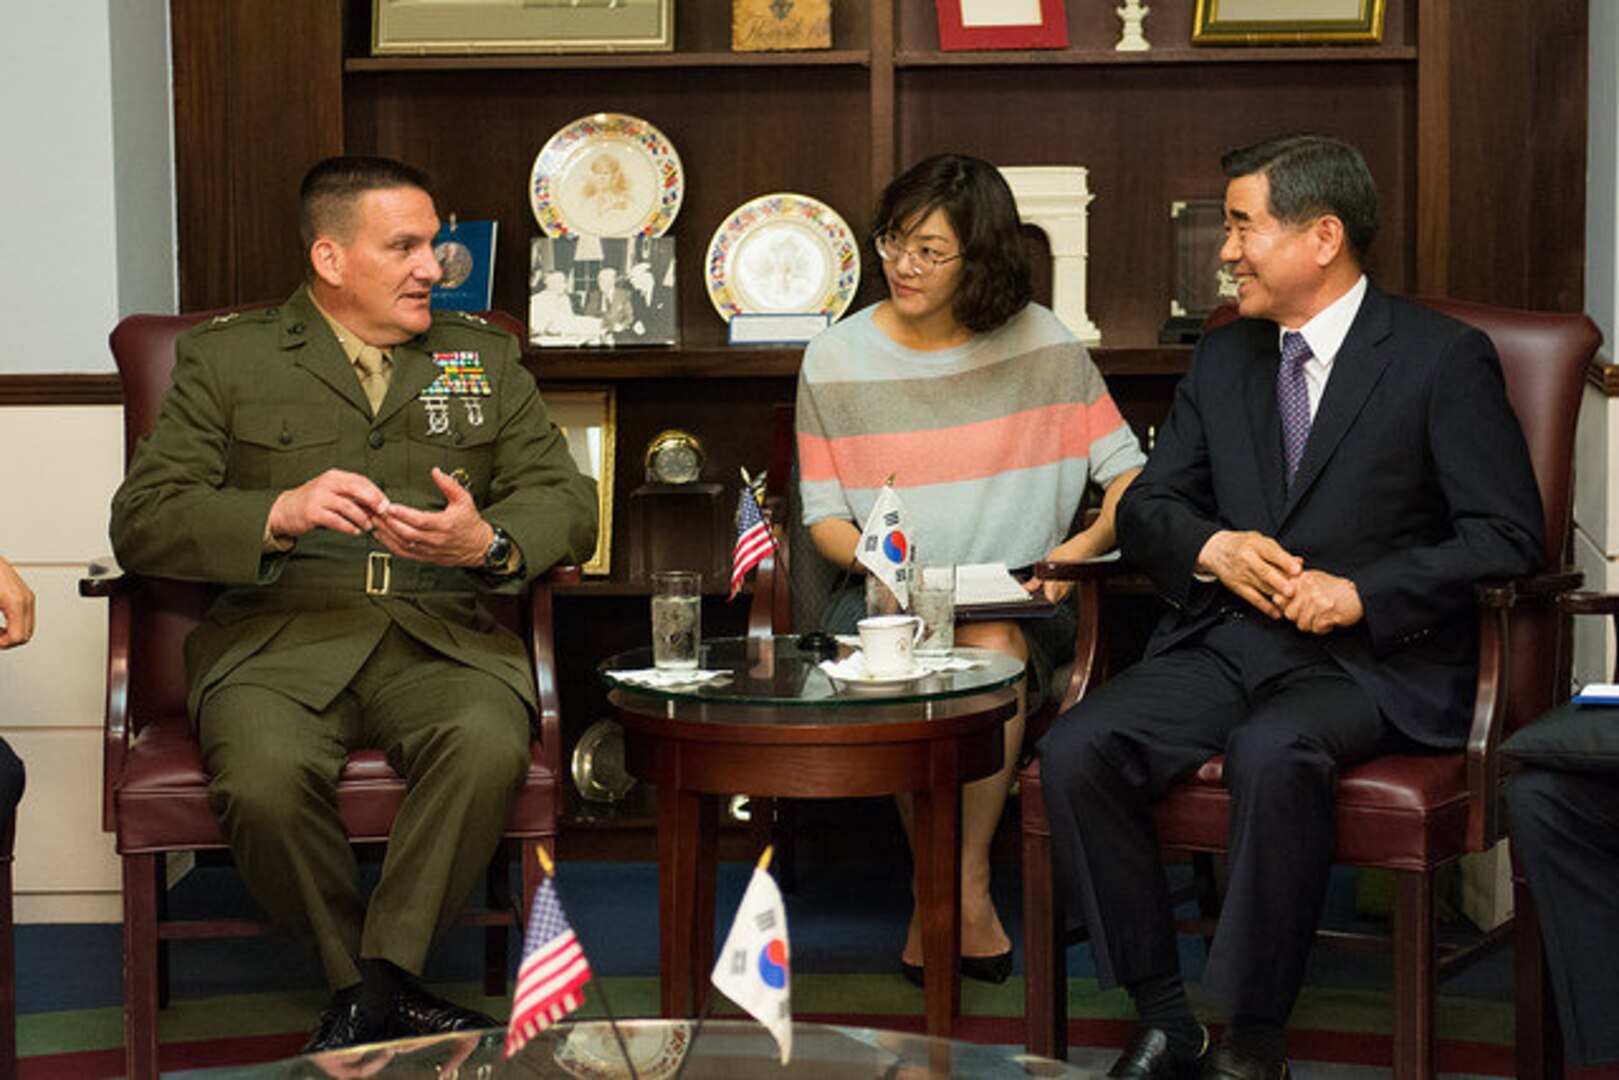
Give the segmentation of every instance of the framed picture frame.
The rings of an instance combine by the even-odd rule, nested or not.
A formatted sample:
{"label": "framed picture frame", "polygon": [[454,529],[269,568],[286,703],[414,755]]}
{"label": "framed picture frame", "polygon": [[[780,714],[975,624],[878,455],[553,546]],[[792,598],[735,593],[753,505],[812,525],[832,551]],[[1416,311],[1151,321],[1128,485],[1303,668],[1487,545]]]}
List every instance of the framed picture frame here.
{"label": "framed picture frame", "polygon": [[610,571],[616,435],[616,395],[612,387],[571,387],[564,389],[546,389],[541,393],[551,417],[567,438],[571,455],[582,472],[596,481],[598,493],[599,531],[596,549],[581,569],[584,574],[607,575]]}
{"label": "framed picture frame", "polygon": [[981,50],[1060,49],[1069,46],[1064,0],[936,0],[941,50],[950,51]]}
{"label": "framed picture frame", "polygon": [[1337,44],[1376,44],[1381,42],[1386,0],[1196,0],[1191,41],[1195,45],[1215,46]]}
{"label": "framed picture frame", "polygon": [[373,0],[372,47],[373,55],[450,55],[670,51],[673,47],[673,0],[526,0],[521,4],[505,0]]}

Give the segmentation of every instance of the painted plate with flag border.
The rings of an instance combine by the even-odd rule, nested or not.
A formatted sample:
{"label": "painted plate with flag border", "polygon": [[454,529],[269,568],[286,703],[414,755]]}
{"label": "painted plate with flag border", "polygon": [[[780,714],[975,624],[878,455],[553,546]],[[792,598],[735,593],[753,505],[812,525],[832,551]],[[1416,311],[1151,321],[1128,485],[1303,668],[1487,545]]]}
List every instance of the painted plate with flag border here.
{"label": "painted plate with flag border", "polygon": [[756,197],[736,209],[714,232],[707,250],[705,280],[709,297],[720,317],[728,323],[735,314],[826,313],[835,322],[847,310],[858,288],[861,268],[859,246],[847,222],[826,203],[804,194],[781,192]]}
{"label": "painted plate with flag border", "polygon": [[673,145],[656,126],[641,118],[621,113],[597,113],[574,120],[552,135],[536,156],[530,176],[530,205],[538,225],[547,236],[560,237],[584,234],[609,237],[662,236],[671,228],[683,201],[684,175],[681,161]]}

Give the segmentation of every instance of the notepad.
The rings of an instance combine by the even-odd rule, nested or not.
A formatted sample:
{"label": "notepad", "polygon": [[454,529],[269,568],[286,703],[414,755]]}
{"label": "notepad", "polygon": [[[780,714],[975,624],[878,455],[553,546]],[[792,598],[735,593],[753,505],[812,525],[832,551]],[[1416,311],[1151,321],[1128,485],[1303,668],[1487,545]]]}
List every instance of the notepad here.
{"label": "notepad", "polygon": [[1011,574],[1004,563],[959,564],[956,568],[956,607],[991,604],[1032,603],[1034,598]]}
{"label": "notepad", "polygon": [[1609,683],[1592,683],[1585,686],[1570,699],[1575,703],[1582,704],[1619,705],[1619,684]]}

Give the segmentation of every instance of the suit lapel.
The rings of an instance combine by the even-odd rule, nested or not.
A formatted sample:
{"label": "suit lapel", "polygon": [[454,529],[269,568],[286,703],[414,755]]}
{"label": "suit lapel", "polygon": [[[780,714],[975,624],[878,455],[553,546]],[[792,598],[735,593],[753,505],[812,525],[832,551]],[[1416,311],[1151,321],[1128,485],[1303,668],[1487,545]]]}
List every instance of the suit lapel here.
{"label": "suit lapel", "polygon": [[1282,514],[1284,520],[1326,466],[1393,358],[1393,353],[1380,347],[1390,331],[1390,315],[1386,295],[1369,286],[1355,319],[1335,360],[1293,483],[1287,495]]}
{"label": "suit lapel", "polygon": [[1249,359],[1245,366],[1244,397],[1258,473],[1267,507],[1273,522],[1279,522],[1286,494],[1280,447],[1280,423],[1276,401],[1276,371],[1280,360],[1275,325],[1269,322],[1256,323],[1254,338],[1248,351]]}
{"label": "suit lapel", "polygon": [[327,385],[340,396],[369,417],[371,409],[354,367],[348,359],[324,317],[300,287],[282,308],[280,326],[280,342],[283,349],[293,350],[293,362]]}

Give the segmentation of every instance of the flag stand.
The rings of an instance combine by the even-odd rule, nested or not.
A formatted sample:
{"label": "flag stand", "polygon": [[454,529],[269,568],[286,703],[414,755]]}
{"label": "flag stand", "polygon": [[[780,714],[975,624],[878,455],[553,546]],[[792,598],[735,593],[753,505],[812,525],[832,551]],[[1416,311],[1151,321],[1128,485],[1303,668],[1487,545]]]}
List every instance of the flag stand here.
{"label": "flag stand", "polygon": [[[630,1047],[623,1039],[623,1031],[618,1028],[618,1019],[607,996],[607,980],[596,980],[596,988],[602,1002],[602,1011],[607,1013],[607,1024],[612,1030],[612,1035],[625,1064],[630,1073],[630,1080],[642,1080],[635,1068],[635,1060],[630,1055]],[[539,858],[539,869],[547,878],[554,879],[557,874],[557,866],[552,862],[544,844],[535,844],[534,851]]]}
{"label": "flag stand", "polygon": [[[717,966],[709,975],[709,992],[704,997],[704,1003],[696,1020],[691,1039],[672,1080],[680,1080],[697,1044],[705,1023],[711,1013],[715,996],[724,992],[714,983]],[[762,874],[768,879],[768,869],[773,853],[773,845],[767,844],[753,872],[756,880]],[[739,921],[748,905],[749,894],[745,894],[737,917]],[[739,1000],[745,1012],[753,1012],[756,1019],[760,1019],[754,1007]],[[772,881],[769,890],[775,894],[778,907],[781,898]],[[771,1034],[780,1040],[779,1034],[772,1029]],[[735,997],[735,990],[728,996]],[[722,960],[725,952],[722,948]]]}

